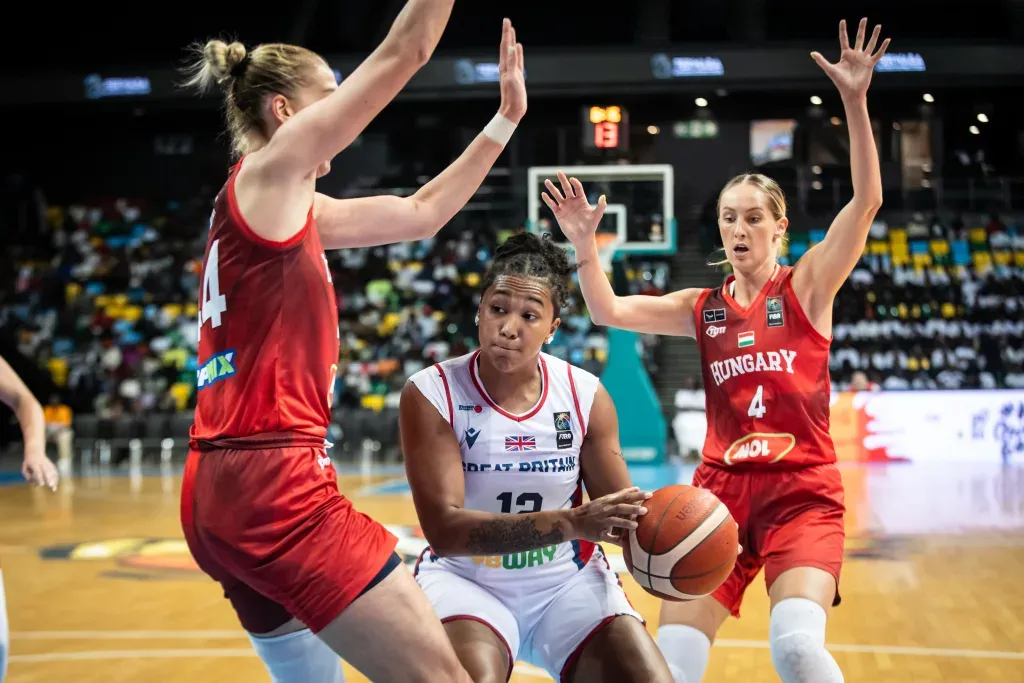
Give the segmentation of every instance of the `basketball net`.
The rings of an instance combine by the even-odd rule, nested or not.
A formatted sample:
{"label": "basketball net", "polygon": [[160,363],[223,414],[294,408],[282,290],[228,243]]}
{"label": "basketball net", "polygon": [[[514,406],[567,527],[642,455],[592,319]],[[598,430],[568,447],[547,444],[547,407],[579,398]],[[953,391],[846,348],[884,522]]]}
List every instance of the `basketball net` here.
{"label": "basketball net", "polygon": [[625,241],[621,236],[616,233],[597,233],[595,236],[598,250],[599,262],[604,272],[609,273],[612,269],[612,260],[619,246]]}

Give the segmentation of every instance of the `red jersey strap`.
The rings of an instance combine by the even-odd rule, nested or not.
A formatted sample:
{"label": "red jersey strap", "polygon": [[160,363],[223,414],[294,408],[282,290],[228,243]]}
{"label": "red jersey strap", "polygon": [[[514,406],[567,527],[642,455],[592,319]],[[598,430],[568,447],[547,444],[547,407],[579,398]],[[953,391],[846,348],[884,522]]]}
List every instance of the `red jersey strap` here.
{"label": "red jersey strap", "polygon": [[569,384],[574,403],[575,410],[579,421],[581,432],[581,437],[585,439],[587,430],[582,413],[572,372],[572,364],[566,363]]}
{"label": "red jersey strap", "polygon": [[695,329],[695,337],[698,347],[698,351],[703,357],[704,342],[703,344],[704,328],[702,311],[707,300],[714,290],[707,288],[702,291],[695,304],[693,313]]}
{"label": "red jersey strap", "polygon": [[792,269],[787,275],[783,284],[783,288],[784,294],[788,300],[800,324],[804,326],[809,335],[817,342],[830,347],[833,335],[826,337],[813,326],[798,299],[792,284]]}
{"label": "red jersey strap", "polygon": [[235,190],[235,185],[238,174],[246,157],[244,155],[232,168],[227,184],[227,202],[232,219],[239,228],[240,232],[249,240],[263,247],[278,250],[290,249],[300,244],[309,232],[314,222],[314,216],[313,205],[311,205],[304,225],[296,234],[284,241],[277,241],[266,239],[255,232],[243,217],[239,207]]}

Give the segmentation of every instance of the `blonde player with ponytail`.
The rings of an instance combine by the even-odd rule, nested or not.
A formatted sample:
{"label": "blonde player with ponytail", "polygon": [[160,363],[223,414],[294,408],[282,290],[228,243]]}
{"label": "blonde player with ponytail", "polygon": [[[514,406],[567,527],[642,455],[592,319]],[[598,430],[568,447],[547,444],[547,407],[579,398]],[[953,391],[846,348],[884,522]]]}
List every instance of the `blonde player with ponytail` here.
{"label": "blonde player with ponytail", "polygon": [[[662,296],[616,297],[603,273],[592,266],[580,268],[580,284],[594,323],[642,332],[693,337],[701,354],[709,429],[693,483],[712,491],[727,505],[740,526],[741,553],[731,574],[713,594],[692,602],[663,604],[658,641],[677,683],[700,683],[713,639],[728,615],[738,616],[744,591],[763,567],[771,603],[770,646],[773,664],[783,683],[841,683],[844,676],[824,645],[828,610],[839,603],[839,579],[844,547],[844,492],[829,431],[829,356],[834,298],[862,255],[870,226],[883,201],[880,169],[867,106],[867,93],[875,66],[885,53],[889,40],[879,43],[880,25],[867,40],[867,19],[861,20],[853,48],[843,21],[839,28],[841,59],[834,65],[816,52],[810,55],[840,91],[849,131],[854,196],[834,220],[823,241],[807,251],[793,267],[779,265],[777,258],[789,225],[783,193],[774,181],[760,174],[743,174],[729,181],[720,194],[717,213],[726,259],[733,271],[723,286],[713,289],[689,289]],[[549,181],[544,198],[584,264],[596,259],[595,231],[605,207],[604,199],[590,208],[580,182],[560,174],[561,190]]]}

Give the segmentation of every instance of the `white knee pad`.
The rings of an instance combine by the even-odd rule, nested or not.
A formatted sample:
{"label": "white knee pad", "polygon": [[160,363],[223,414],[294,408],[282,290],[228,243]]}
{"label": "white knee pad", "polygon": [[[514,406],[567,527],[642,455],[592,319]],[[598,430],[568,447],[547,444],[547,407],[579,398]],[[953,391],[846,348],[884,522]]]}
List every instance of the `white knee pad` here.
{"label": "white knee pad", "polygon": [[665,624],[660,627],[657,633],[657,643],[667,662],[675,683],[701,683],[708,663],[711,642],[703,632],[691,626],[678,624]]}
{"label": "white knee pad", "polygon": [[270,673],[272,683],[344,683],[341,661],[336,653],[307,628],[297,632],[268,638],[257,637],[249,634],[250,641]]}
{"label": "white knee pad", "polygon": [[783,683],[842,683],[844,679],[835,661],[824,647],[827,616],[823,608],[815,602],[802,598],[789,598],[778,603],[772,611],[770,621],[770,650],[773,664]]}

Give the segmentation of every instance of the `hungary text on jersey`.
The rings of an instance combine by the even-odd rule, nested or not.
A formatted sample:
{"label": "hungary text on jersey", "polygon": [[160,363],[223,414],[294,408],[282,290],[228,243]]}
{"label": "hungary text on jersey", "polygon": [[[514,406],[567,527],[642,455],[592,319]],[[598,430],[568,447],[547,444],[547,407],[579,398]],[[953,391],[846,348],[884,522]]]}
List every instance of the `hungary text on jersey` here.
{"label": "hungary text on jersey", "polygon": [[836,461],[829,430],[830,379],[828,369],[830,341],[813,328],[800,306],[792,287],[792,267],[781,267],[747,308],[739,306],[729,293],[732,275],[720,288],[703,291],[696,304],[695,319],[706,398],[708,429],[702,456],[708,464],[733,468],[765,467],[788,468]]}

